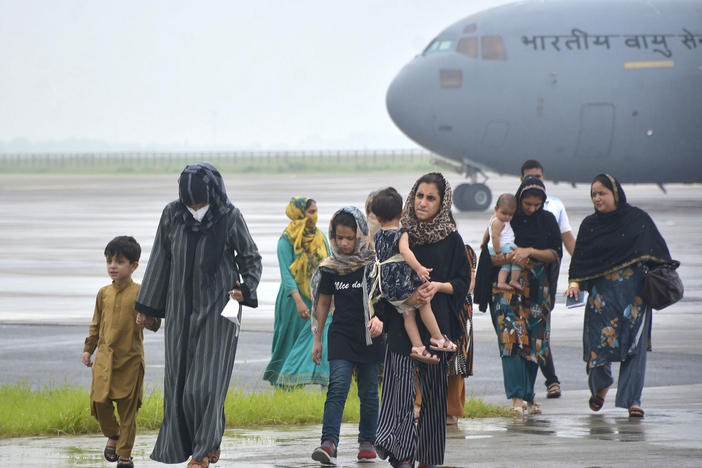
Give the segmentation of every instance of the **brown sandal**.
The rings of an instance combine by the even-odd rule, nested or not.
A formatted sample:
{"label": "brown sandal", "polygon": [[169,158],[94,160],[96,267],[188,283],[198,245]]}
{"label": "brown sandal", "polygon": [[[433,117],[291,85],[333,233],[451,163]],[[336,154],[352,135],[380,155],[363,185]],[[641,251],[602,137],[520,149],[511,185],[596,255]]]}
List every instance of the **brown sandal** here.
{"label": "brown sandal", "polygon": [[193,459],[191,459],[188,464],[186,468],[208,468],[209,466],[209,460],[207,457],[200,461]]}
{"label": "brown sandal", "polygon": [[434,338],[430,339],[430,344],[429,348],[434,351],[453,353],[457,351],[457,346],[445,335],[437,342],[433,342]]}
{"label": "brown sandal", "polygon": [[208,455],[209,463],[213,464],[218,462],[220,457],[221,451],[219,447],[217,450],[209,453]]}

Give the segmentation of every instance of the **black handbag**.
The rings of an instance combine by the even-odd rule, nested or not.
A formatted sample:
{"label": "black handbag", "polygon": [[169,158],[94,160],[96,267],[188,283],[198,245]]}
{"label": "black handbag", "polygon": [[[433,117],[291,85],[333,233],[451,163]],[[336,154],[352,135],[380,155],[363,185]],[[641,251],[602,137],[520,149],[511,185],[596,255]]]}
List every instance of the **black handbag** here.
{"label": "black handbag", "polygon": [[682,282],[676,270],[680,266],[680,262],[674,260],[669,263],[656,265],[655,267],[646,270],[644,278],[642,295],[646,301],[653,309],[660,310],[665,308],[677,302],[683,297],[684,289]]}

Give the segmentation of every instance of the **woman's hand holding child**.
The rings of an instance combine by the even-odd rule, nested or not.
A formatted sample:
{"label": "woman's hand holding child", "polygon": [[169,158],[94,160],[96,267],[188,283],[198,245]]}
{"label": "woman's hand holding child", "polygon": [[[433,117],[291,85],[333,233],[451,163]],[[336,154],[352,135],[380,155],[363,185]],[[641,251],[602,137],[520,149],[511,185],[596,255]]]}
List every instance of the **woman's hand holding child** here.
{"label": "woman's hand holding child", "polygon": [[433,270],[430,268],[428,269],[421,265],[419,265],[419,267],[416,271],[417,274],[421,281],[425,283],[430,281],[430,272]]}

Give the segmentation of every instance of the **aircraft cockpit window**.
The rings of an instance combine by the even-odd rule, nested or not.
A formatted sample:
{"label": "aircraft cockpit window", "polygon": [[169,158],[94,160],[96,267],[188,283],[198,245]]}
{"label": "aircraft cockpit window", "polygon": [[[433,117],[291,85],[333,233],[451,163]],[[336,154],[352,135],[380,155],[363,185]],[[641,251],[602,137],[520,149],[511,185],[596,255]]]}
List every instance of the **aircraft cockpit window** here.
{"label": "aircraft cockpit window", "polygon": [[459,41],[457,48],[457,52],[462,54],[471,58],[477,58],[478,49],[478,45],[477,38],[473,37],[463,38]]}
{"label": "aircraft cockpit window", "polygon": [[482,36],[481,40],[482,52],[482,58],[486,60],[506,60],[506,53],[502,38],[501,36]]}
{"label": "aircraft cockpit window", "polygon": [[462,71],[459,69],[440,69],[440,78],[441,88],[462,88]]}
{"label": "aircraft cockpit window", "polygon": [[464,27],[463,32],[465,34],[474,33],[477,29],[477,24],[476,26],[475,22]]}
{"label": "aircraft cockpit window", "polygon": [[427,55],[429,54],[443,52],[447,52],[452,50],[455,44],[453,40],[440,39],[436,39],[430,43],[428,47],[424,50],[423,55]]}

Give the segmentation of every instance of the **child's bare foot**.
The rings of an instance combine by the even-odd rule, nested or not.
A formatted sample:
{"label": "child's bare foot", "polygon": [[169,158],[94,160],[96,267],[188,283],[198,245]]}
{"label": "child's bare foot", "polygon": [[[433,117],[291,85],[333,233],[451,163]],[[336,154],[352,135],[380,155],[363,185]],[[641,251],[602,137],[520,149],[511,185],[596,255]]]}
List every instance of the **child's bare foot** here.
{"label": "child's bare foot", "polygon": [[502,282],[498,282],[496,285],[497,289],[508,290],[510,291],[514,289],[510,284]]}
{"label": "child's bare foot", "polygon": [[443,335],[441,338],[437,338],[431,337],[430,340],[430,349],[435,351],[448,352],[455,352],[457,348],[455,344],[449,340],[447,336]]}
{"label": "child's bare foot", "polygon": [[522,291],[523,289],[522,285],[520,284],[518,280],[513,280],[515,281],[510,281],[509,286],[514,289],[518,291]]}

